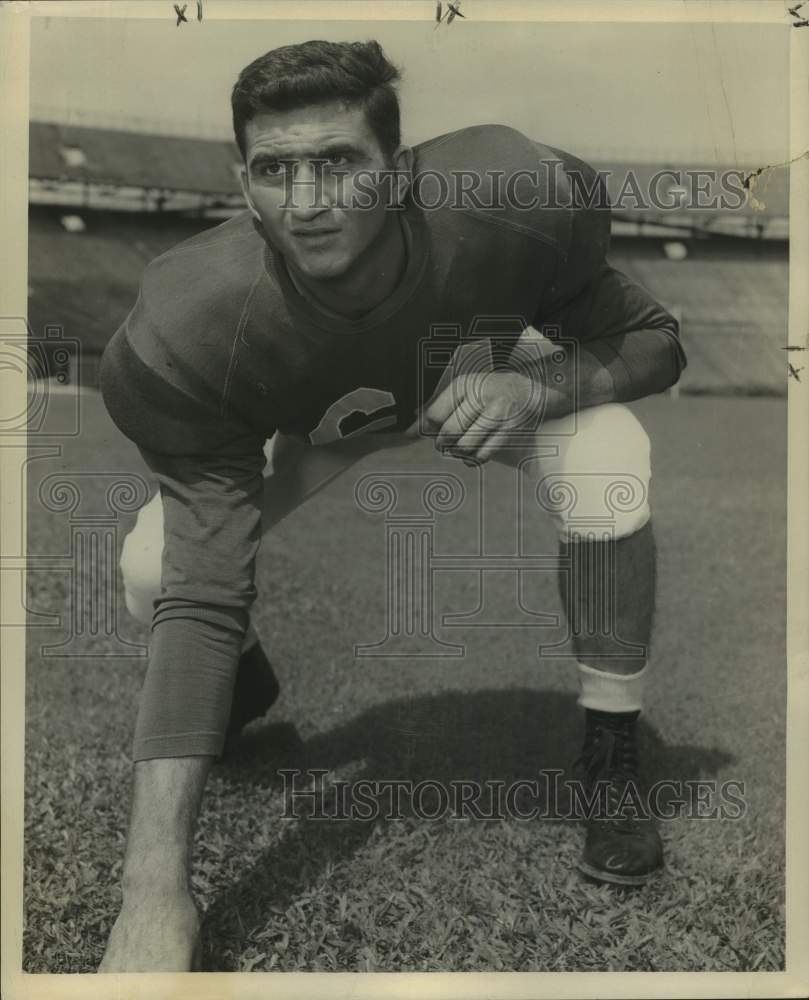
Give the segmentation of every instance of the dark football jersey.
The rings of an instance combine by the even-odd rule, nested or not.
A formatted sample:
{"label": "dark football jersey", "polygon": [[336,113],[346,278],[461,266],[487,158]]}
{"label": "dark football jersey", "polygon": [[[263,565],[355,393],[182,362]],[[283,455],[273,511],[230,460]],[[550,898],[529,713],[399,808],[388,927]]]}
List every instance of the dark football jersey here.
{"label": "dark football jersey", "polygon": [[[495,358],[505,358],[522,329],[529,324],[586,346],[611,371],[618,398],[633,398],[630,372],[642,368],[645,346],[661,336],[670,342],[670,371],[663,384],[675,381],[684,363],[675,320],[641,288],[606,263],[611,215],[603,203],[583,205],[573,196],[577,175],[593,190],[596,173],[577,158],[537,143],[508,127],[487,124],[443,135],[415,147],[414,176],[422,182],[399,213],[407,249],[406,268],[392,296],[357,320],[328,313],[300,294],[282,259],[248,211],[174,248],[147,266],[136,306],[104,352],[101,380],[105,402],[115,422],[139,447],[162,488],[165,516],[163,593],[156,606],[146,700],[153,706],[149,720],[140,719],[135,756],[171,756],[177,729],[170,706],[191,685],[211,715],[194,753],[218,753],[225,724],[229,687],[254,591],[253,566],[259,539],[264,440],[277,430],[306,436],[315,445],[358,434],[406,429],[436,386],[453,345],[472,339],[488,339]],[[456,195],[459,172],[482,179],[473,197],[460,202]],[[509,197],[503,197],[502,178],[516,178]]]}

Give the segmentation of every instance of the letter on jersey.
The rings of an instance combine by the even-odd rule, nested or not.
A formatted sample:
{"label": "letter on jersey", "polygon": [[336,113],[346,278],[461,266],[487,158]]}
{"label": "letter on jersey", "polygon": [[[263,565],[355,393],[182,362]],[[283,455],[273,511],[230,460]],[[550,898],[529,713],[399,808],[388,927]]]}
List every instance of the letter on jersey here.
{"label": "letter on jersey", "polygon": [[321,445],[396,425],[397,420],[395,412],[383,414],[382,411],[394,409],[397,401],[389,391],[373,388],[363,387],[351,391],[332,404],[324,414],[318,425],[308,436],[313,445]]}

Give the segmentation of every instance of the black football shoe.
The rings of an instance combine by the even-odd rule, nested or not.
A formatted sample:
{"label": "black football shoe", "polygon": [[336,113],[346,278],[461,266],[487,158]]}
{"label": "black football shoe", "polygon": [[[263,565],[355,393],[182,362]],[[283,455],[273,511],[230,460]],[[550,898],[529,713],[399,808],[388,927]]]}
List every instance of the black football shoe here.
{"label": "black football shoe", "polygon": [[636,723],[639,712],[609,713],[587,709],[586,728],[583,751],[573,768],[596,807],[586,818],[585,846],[578,867],[585,875],[602,882],[628,886],[643,886],[663,869],[663,847],[654,818],[649,814],[648,803],[639,780]]}
{"label": "black football shoe", "polygon": [[229,720],[226,735],[227,742],[238,736],[248,723],[264,715],[279,697],[280,687],[271,665],[259,642],[256,642],[241,655],[238,665]]}

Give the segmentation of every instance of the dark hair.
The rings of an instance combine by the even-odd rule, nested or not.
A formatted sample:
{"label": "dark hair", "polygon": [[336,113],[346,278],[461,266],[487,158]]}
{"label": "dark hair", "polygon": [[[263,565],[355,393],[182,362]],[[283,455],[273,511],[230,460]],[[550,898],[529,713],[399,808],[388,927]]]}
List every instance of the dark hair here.
{"label": "dark hair", "polygon": [[245,127],[252,118],[264,111],[297,109],[312,104],[336,101],[363,108],[368,122],[386,158],[391,156],[400,142],[400,114],[398,98],[394,85],[400,78],[399,71],[387,59],[378,42],[336,42],[313,40],[277,48],[261,56],[242,70],[233,89],[231,99],[234,134],[243,159],[245,155]]}

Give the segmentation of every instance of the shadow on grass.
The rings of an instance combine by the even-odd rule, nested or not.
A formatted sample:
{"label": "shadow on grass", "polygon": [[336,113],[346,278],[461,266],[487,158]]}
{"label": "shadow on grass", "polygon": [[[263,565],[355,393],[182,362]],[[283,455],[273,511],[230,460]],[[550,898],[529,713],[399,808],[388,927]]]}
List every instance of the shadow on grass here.
{"label": "shadow on grass", "polygon": [[[336,729],[303,742],[291,724],[269,724],[246,733],[218,769],[227,781],[285,790],[279,770],[351,770],[350,782],[404,779],[414,783],[429,780],[446,786],[453,782],[502,783],[506,787],[520,780],[537,780],[539,770],[562,770],[566,777],[581,745],[582,713],[573,695],[525,689],[455,692],[394,701],[373,707]],[[208,907],[203,928],[206,969],[229,972],[226,952],[238,954],[249,935],[266,924],[269,907],[283,910],[316,880],[325,867],[345,860],[361,849],[378,825],[400,821],[383,817],[390,808],[390,796],[383,798],[380,819],[302,820],[289,825],[274,847],[264,852],[246,872]],[[641,720],[639,736],[645,781],[705,779],[735,761],[731,755],[710,747],[664,745],[653,728]],[[337,811],[335,792],[326,780],[322,800],[326,814]],[[528,810],[536,801],[517,798],[518,808]],[[404,816],[410,815],[407,797],[402,795]],[[301,775],[294,787],[305,787],[306,775]],[[488,801],[485,795],[479,800],[485,813]],[[567,804],[561,800],[556,805],[563,811]],[[425,796],[424,810],[432,808]]]}

